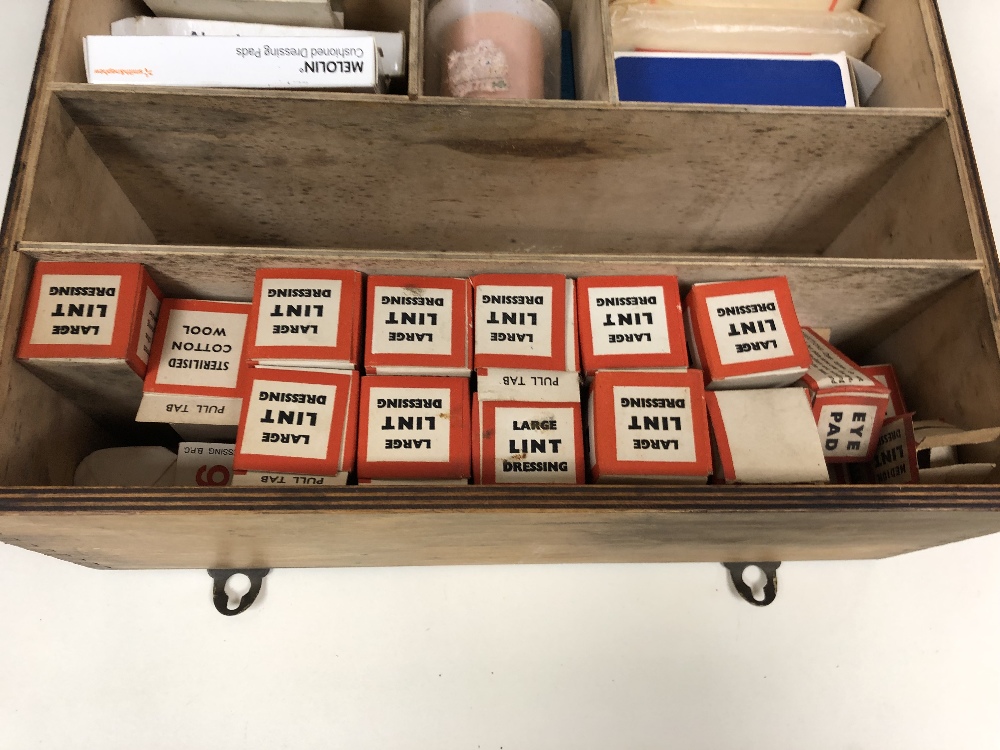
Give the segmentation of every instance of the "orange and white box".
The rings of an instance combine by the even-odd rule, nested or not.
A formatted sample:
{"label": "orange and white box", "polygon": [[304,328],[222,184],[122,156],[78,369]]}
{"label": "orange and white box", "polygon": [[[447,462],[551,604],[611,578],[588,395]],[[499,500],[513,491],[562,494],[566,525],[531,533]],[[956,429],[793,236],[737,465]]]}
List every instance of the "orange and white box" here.
{"label": "orange and white box", "polygon": [[367,283],[367,326],[364,364],[366,375],[424,375],[468,377],[471,373],[472,357],[472,287],[467,279],[406,276],[371,276]]}
{"label": "orange and white box", "polygon": [[693,367],[703,369],[707,389],[743,389],[787,386],[798,380],[808,369],[810,360],[787,281],[784,277],[738,281],[695,284],[684,300],[684,312]]}
{"label": "orange and white box", "polygon": [[579,310],[580,345],[583,370],[589,376],[602,369],[688,369],[688,358],[681,301],[677,278],[673,276],[614,276],[610,277],[585,277],[577,280],[577,306]]}
{"label": "orange and white box", "polygon": [[[354,371],[333,371],[329,372],[256,368],[248,372],[243,389],[244,399],[233,465],[240,479],[234,478],[234,484],[241,486],[261,484],[335,484],[337,475],[352,472],[356,457],[360,374]],[[301,476],[317,477],[316,481],[294,480]],[[285,476],[285,481],[277,481],[274,476]]]}
{"label": "orange and white box", "polygon": [[467,480],[471,476],[470,453],[471,437],[469,379],[457,377],[367,376],[362,378],[358,459],[358,480]]}
{"label": "orange and white box", "polygon": [[226,443],[181,442],[178,447],[175,484],[179,486],[205,486],[210,487],[227,486],[231,484],[233,471],[234,445]]}
{"label": "orange and white box", "polygon": [[598,371],[591,382],[588,403],[589,462],[594,480],[600,483],[650,482],[704,484],[713,470],[713,465],[702,372],[695,370],[680,372]]}
{"label": "orange and white box", "polygon": [[494,367],[510,369],[549,370],[577,372],[579,368],[579,353],[577,340],[576,299],[573,280],[560,275],[487,274],[471,278],[475,295],[475,369]]}
{"label": "orange and white box", "polygon": [[706,397],[716,458],[715,477],[717,482],[751,484],[828,483],[829,477],[822,444],[817,433],[809,396],[800,388],[708,391]]}
{"label": "orange and white box", "polygon": [[584,484],[586,480],[579,377],[576,373],[485,368],[477,371],[477,392],[473,394],[472,415],[472,439],[473,477],[476,484]]}
{"label": "orange and white box", "polygon": [[37,375],[79,402],[88,410],[99,409],[118,419],[131,421],[142,397],[142,381],[146,373],[163,294],[142,266],[137,264],[37,262],[30,288],[16,357]]}
{"label": "orange and white box", "polygon": [[920,470],[918,464],[917,445],[912,414],[907,413],[885,419],[880,431],[874,456],[871,462],[866,468],[871,481],[877,484],[920,484]]}
{"label": "orange and white box", "polygon": [[284,368],[311,368],[345,370],[357,369],[359,364],[362,329],[362,274],[354,271],[311,269],[259,269],[257,273],[247,335],[246,359],[253,366],[270,366]]}
{"label": "orange and white box", "polygon": [[902,390],[893,366],[889,364],[862,366],[858,368],[862,373],[878,383],[889,389],[890,399],[886,414],[886,419],[899,416],[908,412],[902,393]]}
{"label": "orange and white box", "polygon": [[803,331],[812,362],[802,381],[812,394],[813,410],[827,462],[833,463],[866,462],[873,458],[890,399],[890,390],[863,373],[856,364],[810,329],[806,327]]}
{"label": "orange and white box", "polygon": [[[242,395],[239,388],[243,364],[243,346],[251,305],[247,303],[168,299],[163,302],[154,340],[142,400],[136,418],[138,422],[163,422],[178,426],[185,435],[184,425],[203,425],[232,428],[239,423]],[[216,433],[231,435],[235,432],[227,429]]]}

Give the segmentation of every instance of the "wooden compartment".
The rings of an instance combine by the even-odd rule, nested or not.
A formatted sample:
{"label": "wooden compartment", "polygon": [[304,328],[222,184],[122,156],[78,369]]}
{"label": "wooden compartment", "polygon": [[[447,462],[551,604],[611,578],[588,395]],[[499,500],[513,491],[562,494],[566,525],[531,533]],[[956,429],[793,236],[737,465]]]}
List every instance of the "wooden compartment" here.
{"label": "wooden compartment", "polygon": [[[683,282],[788,275],[804,323],[833,327],[835,340],[861,361],[893,361],[909,403],[921,415],[972,427],[1000,424],[997,264],[937,14],[932,0],[867,0],[865,11],[888,25],[867,59],[886,76],[872,107],[854,110],[637,104],[617,102],[606,3],[599,0],[559,0],[564,26],[574,31],[579,101],[468,101],[423,95],[423,0],[350,1],[346,13],[369,28],[411,31],[407,95],[92,86],[84,83],[80,38],[144,7],[125,0],[54,0],[50,14],[4,232],[0,322],[0,421],[0,539],[93,567],[239,567],[523,562],[820,559],[886,556],[1000,530],[1000,491],[994,483],[971,487],[822,487],[334,488],[276,492],[252,489],[203,490],[67,487],[77,462],[92,449],[145,437],[95,419],[12,361],[30,271],[36,259],[142,261],[167,294],[247,300],[257,266],[345,267],[374,272],[462,275],[499,270],[556,271],[569,274],[676,273]],[[996,462],[1000,447],[987,444],[967,455]]]}

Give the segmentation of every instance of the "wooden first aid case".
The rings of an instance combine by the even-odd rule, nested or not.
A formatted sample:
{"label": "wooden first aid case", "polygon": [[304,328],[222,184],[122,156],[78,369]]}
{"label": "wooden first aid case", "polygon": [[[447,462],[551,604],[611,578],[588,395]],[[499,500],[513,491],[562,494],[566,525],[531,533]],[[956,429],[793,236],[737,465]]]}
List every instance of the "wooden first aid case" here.
{"label": "wooden first aid case", "polygon": [[[387,95],[90,85],[85,82],[82,37],[107,33],[111,21],[149,11],[133,0],[53,0],[44,36],[3,228],[0,307],[0,536],[2,541],[95,568],[222,568],[493,563],[778,560],[882,557],[1000,531],[999,486],[616,486],[502,487],[134,488],[70,486],[77,462],[96,448],[152,441],[142,427],[103,420],[98,399],[86,411],[17,364],[14,352],[33,265],[39,260],[143,263],[167,296],[247,301],[257,267],[343,268],[375,274],[465,276],[487,273],[556,273],[569,275],[677,275],[684,290],[696,282],[786,275],[803,325],[832,328],[834,341],[861,364],[894,363],[911,410],[967,428],[1000,424],[1000,373],[997,262],[948,53],[934,0],[867,0],[862,10],[887,26],[866,60],[885,76],[869,107],[843,110],[627,103],[618,102],[606,0],[555,0],[573,38],[578,101],[472,101],[424,96],[423,34],[426,0],[346,0],[347,26],[409,33],[409,74],[405,88]],[[997,462],[1000,445],[968,449],[966,461]]]}

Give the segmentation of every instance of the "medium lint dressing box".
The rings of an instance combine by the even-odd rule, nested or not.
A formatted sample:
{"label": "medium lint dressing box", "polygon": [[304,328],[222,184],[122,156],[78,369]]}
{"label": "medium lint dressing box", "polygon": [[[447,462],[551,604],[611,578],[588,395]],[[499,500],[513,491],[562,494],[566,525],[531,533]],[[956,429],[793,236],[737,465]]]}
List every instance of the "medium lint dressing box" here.
{"label": "medium lint dressing box", "polygon": [[713,466],[702,372],[689,370],[684,372],[654,372],[600,371],[593,377],[588,398],[588,426],[591,472],[595,481],[601,483],[632,482],[705,484]]}
{"label": "medium lint dressing box", "polygon": [[178,447],[175,484],[179,486],[205,486],[210,487],[231,485],[233,471],[234,445],[227,443],[181,442]]}
{"label": "medium lint dressing box", "polygon": [[[896,417],[908,413],[900,384],[892,365],[888,364],[864,366],[857,368],[865,375],[888,389],[890,394],[890,399],[887,409],[886,418]],[[830,337],[822,337],[828,340]]]}
{"label": "medium lint dressing box", "polygon": [[717,482],[750,484],[827,483],[829,478],[821,441],[817,433],[809,396],[803,388],[789,388],[736,391],[710,391],[705,393],[716,459],[715,475]]}
{"label": "medium lint dressing box", "polygon": [[[335,371],[325,372],[261,368],[249,371],[243,388],[244,400],[233,464],[240,477],[234,484],[309,484],[308,480],[295,482],[295,476],[312,476],[322,478],[311,483],[339,483],[332,479],[338,474],[351,472],[355,465],[360,375],[354,371]],[[280,481],[281,475],[287,475],[285,481]]]}
{"label": "medium lint dressing box", "polygon": [[243,360],[244,339],[251,305],[246,303],[169,299],[164,301],[154,339],[149,369],[144,382],[144,393],[135,421],[170,423],[183,434],[198,434],[197,430],[186,433],[185,426],[210,426],[219,437],[235,435],[235,427],[239,422],[242,395],[239,389]]}
{"label": "medium lint dressing box", "polygon": [[471,278],[475,294],[475,369],[494,367],[513,369],[553,370],[575,372],[579,370],[579,357],[576,328],[576,299],[573,280],[554,274],[541,275],[489,274]]}
{"label": "medium lint dressing box", "polygon": [[812,393],[813,409],[827,462],[866,462],[872,460],[890,399],[890,390],[863,373],[855,363],[809,328],[803,329],[812,364],[801,381]]}
{"label": "medium lint dressing box", "polygon": [[473,477],[476,484],[583,484],[586,480],[579,377],[576,373],[485,368],[477,371],[477,392],[473,394],[472,413],[472,443]]}
{"label": "medium lint dressing box", "polygon": [[367,376],[362,379],[358,457],[358,478],[369,480],[410,480],[468,479],[471,475],[470,454],[471,436],[469,382],[467,378],[445,377]]}
{"label": "medium lint dressing box", "polygon": [[355,369],[359,366],[362,323],[362,275],[355,271],[303,269],[259,269],[257,273],[247,335],[246,360],[253,366],[270,366],[283,368]]}
{"label": "medium lint dressing box", "polygon": [[673,276],[614,276],[610,277],[585,277],[577,280],[577,305],[579,312],[580,344],[583,370],[589,376],[602,369],[688,369],[688,358],[681,301],[677,278]]}
{"label": "medium lint dressing box", "polygon": [[367,326],[364,364],[366,374],[405,375],[470,376],[472,362],[472,327],[471,284],[467,279],[403,276],[370,276],[367,283]]}
{"label": "medium lint dressing box", "polygon": [[793,384],[808,370],[810,360],[787,281],[784,277],[695,284],[684,300],[685,321],[693,367],[704,370],[706,387],[711,390],[779,387]]}
{"label": "medium lint dressing box", "polygon": [[121,264],[39,262],[35,266],[17,351],[17,359],[40,378],[73,397],[85,410],[114,421],[131,421],[142,397],[142,384],[147,368],[163,294],[140,264]]}

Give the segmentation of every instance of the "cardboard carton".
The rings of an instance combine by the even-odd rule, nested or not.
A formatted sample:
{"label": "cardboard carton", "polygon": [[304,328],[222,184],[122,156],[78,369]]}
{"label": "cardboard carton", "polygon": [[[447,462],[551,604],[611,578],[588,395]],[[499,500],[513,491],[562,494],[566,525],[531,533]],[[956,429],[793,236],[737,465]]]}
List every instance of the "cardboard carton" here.
{"label": "cardboard carton", "polygon": [[626,482],[705,483],[713,468],[702,373],[696,369],[683,372],[652,372],[598,371],[591,384],[588,400],[589,461],[594,480],[603,483]]}
{"label": "cardboard carton", "polygon": [[154,338],[148,371],[144,383],[142,400],[135,420],[141,422],[162,422],[177,425],[212,426],[206,431],[199,430],[186,434],[234,437],[243,399],[240,389],[245,333],[251,305],[246,303],[169,299],[163,302]]}
{"label": "cardboard carton", "polygon": [[362,378],[358,462],[358,478],[369,480],[379,479],[412,480],[468,479],[471,475],[470,454],[471,437],[469,383],[466,378],[393,376],[367,376]]}
{"label": "cardboard carton", "polygon": [[741,391],[718,391],[705,393],[712,431],[713,447],[717,455],[716,480],[725,483],[769,484],[802,483],[827,483],[829,478],[821,441],[817,433],[809,398],[800,387]]}
{"label": "cardboard carton", "polygon": [[677,278],[673,276],[615,276],[609,277],[585,277],[577,280],[577,306],[579,313],[581,359],[584,372],[589,376],[602,369],[688,369],[688,357],[684,331],[684,321]]}
{"label": "cardboard carton", "polygon": [[477,370],[477,393],[473,394],[472,415],[473,480],[479,484],[585,484],[585,462],[583,444],[579,376],[575,373],[548,371],[524,371],[490,368]]}
{"label": "cardboard carton", "polygon": [[355,462],[360,376],[355,371],[332,371],[326,372],[267,369],[255,369],[248,372],[243,389],[244,399],[233,465],[237,471],[327,477],[353,470]]}
{"label": "cardboard carton", "polygon": [[703,370],[707,389],[711,390],[780,387],[794,383],[808,370],[810,360],[786,279],[781,277],[752,280],[695,284],[685,298],[684,309],[692,365]]}
{"label": "cardboard carton", "polygon": [[175,485],[180,486],[199,486],[206,487],[226,486],[231,485],[233,470],[234,444],[225,443],[181,442],[178,447],[176,477]]}
{"label": "cardboard carton", "polygon": [[472,287],[468,280],[431,277],[393,276],[371,276],[367,283],[367,323],[364,365],[366,374],[470,376],[472,362]]}
{"label": "cardboard carton", "polygon": [[[902,393],[901,387],[892,365],[882,364],[883,365],[860,366],[859,370],[870,378],[888,389],[890,394],[890,399],[887,409],[886,418],[899,416],[908,412]],[[828,341],[830,336],[821,336]]]}
{"label": "cardboard carton", "polygon": [[356,369],[360,362],[360,349],[362,333],[362,276],[357,271],[306,269],[259,269],[257,273],[247,335],[246,358],[251,365],[283,368]]}
{"label": "cardboard carton", "polygon": [[29,290],[16,357],[32,372],[76,401],[83,408],[107,423],[131,422],[142,397],[142,382],[146,373],[163,293],[140,264],[38,262]]}
{"label": "cardboard carton", "polygon": [[855,363],[810,329],[806,327],[803,331],[812,363],[802,382],[812,394],[813,409],[827,462],[868,462],[873,458],[890,398],[889,389],[864,374]]}
{"label": "cardboard carton", "polygon": [[557,274],[487,274],[471,278],[475,294],[475,369],[491,367],[575,372],[580,370],[576,328],[576,303],[573,280]]}

